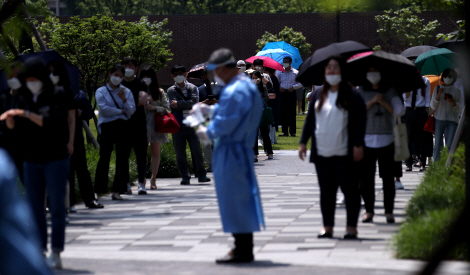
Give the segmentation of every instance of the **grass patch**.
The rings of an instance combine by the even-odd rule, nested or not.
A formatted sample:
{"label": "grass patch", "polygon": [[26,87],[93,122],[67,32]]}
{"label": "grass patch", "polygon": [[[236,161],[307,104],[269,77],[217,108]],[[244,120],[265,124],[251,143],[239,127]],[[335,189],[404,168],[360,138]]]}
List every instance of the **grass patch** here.
{"label": "grass patch", "polygon": [[[297,115],[296,118],[296,137],[278,137],[278,144],[272,144],[273,150],[298,150],[299,146],[300,139],[306,116],[307,115]],[[282,134],[281,126],[276,134],[278,135]]]}
{"label": "grass patch", "polygon": [[[447,237],[450,232],[448,232],[450,225],[455,222],[465,205],[465,150],[463,145],[460,145],[454,156],[454,160],[451,166],[448,167],[444,166],[448,155],[446,147],[442,150],[441,160],[432,164],[425,174],[421,183],[409,203],[406,210],[407,218],[405,222],[401,227],[399,233],[394,236],[393,243],[398,258],[429,260],[431,256]],[[468,251],[464,244],[462,243],[448,255],[448,259],[461,260],[470,260]]]}

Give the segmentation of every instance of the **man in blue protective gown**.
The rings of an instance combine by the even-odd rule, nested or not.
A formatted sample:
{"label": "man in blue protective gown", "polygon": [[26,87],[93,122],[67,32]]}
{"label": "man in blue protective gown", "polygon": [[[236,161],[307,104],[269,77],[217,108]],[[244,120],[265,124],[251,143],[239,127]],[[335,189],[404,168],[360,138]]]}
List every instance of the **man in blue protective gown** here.
{"label": "man in blue protective gown", "polygon": [[[260,226],[264,226],[264,220],[259,189],[254,171],[252,142],[256,136],[263,109],[263,104],[257,88],[245,74],[239,74],[236,65],[236,60],[230,50],[223,48],[212,53],[207,69],[211,72],[215,82],[223,87],[220,93],[219,103],[212,109],[213,119],[207,127],[200,126],[197,133],[201,141],[215,139],[213,155],[213,170],[220,214],[224,232],[232,233],[235,239],[235,248],[224,257],[216,260],[217,263],[233,263],[250,262],[254,260],[253,251],[253,232],[260,231]],[[206,105],[201,108],[208,108]]]}

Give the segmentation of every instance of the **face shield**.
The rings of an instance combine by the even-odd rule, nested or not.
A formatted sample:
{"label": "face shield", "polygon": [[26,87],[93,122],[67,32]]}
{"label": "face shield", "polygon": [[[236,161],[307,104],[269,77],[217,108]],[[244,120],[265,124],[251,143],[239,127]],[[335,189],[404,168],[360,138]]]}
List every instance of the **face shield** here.
{"label": "face shield", "polygon": [[212,86],[211,89],[213,91],[214,95],[218,95],[220,93],[221,89],[216,86],[222,87],[226,85],[226,84],[220,76],[216,73],[218,68],[220,68],[230,64],[236,64],[236,60],[233,56],[227,60],[223,62],[218,64],[212,63],[207,65],[207,67],[208,77],[210,81]]}

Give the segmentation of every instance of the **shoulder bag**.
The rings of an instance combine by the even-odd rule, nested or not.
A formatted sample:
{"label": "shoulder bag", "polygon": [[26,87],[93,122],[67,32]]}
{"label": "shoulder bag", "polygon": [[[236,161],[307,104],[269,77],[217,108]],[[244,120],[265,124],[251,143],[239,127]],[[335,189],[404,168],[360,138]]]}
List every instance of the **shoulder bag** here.
{"label": "shoulder bag", "polygon": [[399,117],[395,119],[394,132],[394,145],[395,149],[394,158],[395,161],[401,161],[406,159],[409,158],[410,154],[408,146],[408,141],[406,125],[403,121],[405,117]]}
{"label": "shoulder bag", "polygon": [[264,102],[264,106],[262,115],[260,123],[259,127],[260,126],[274,125],[273,124],[274,122],[272,108],[270,107]]}

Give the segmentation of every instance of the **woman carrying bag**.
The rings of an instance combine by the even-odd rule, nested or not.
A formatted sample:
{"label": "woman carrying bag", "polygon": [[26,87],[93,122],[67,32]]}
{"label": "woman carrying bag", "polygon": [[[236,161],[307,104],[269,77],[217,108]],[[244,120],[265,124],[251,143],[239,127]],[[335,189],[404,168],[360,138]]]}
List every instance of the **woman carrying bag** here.
{"label": "woman carrying bag", "polygon": [[358,162],[363,158],[364,139],[366,116],[366,109],[362,98],[357,91],[349,86],[345,76],[345,60],[340,57],[331,57],[325,69],[325,80],[323,86],[315,90],[310,101],[308,111],[299,146],[299,158],[304,161],[307,149],[306,145],[311,137],[312,141],[310,160],[315,164],[320,188],[320,205],[323,218],[323,229],[317,238],[333,238],[333,231],[337,189],[339,185],[345,197],[347,217],[347,223],[345,239],[357,239],[357,224],[360,208],[359,182],[356,174]]}
{"label": "woman carrying bag", "polygon": [[151,184],[150,189],[153,190],[157,189],[156,182],[156,178],[160,163],[160,158],[161,144],[169,142],[168,134],[155,131],[155,113],[164,114],[169,112],[169,103],[165,93],[160,87],[156,75],[156,73],[152,68],[142,70],[140,77],[147,84],[149,97],[145,106],[146,110],[147,130],[147,136],[151,151],[151,169],[152,167]]}

